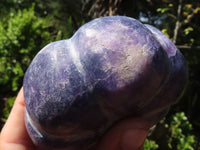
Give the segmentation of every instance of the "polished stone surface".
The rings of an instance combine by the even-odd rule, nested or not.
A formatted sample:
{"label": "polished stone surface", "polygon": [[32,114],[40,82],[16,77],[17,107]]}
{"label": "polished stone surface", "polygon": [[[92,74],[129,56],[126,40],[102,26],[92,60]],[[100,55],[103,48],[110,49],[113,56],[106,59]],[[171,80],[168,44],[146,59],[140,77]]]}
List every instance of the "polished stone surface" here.
{"label": "polished stone surface", "polygon": [[82,146],[91,145],[97,141],[114,123],[129,116],[145,118],[152,125],[158,122],[166,113],[169,106],[176,100],[183,88],[186,78],[186,68],[185,61],[181,53],[165,35],[155,28],[149,25],[144,25],[138,21],[132,18],[120,16],[115,16],[111,17],[104,17],[96,19],[84,25],[69,39],[51,43],[42,49],[33,60],[26,72],[23,83],[26,108],[26,124],[30,135],[36,145],[46,145],[52,147]]}

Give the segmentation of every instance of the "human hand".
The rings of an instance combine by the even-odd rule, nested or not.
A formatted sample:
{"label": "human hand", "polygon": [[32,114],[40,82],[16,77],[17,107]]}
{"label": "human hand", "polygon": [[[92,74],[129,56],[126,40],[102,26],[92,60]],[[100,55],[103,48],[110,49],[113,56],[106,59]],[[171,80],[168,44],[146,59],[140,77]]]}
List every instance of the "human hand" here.
{"label": "human hand", "polygon": [[[133,118],[132,119],[128,119],[121,122],[116,125],[107,133],[104,136],[95,149],[100,150],[141,150],[144,142],[147,135],[149,126],[148,125],[145,121],[139,119]],[[19,93],[17,97],[11,112],[6,123],[1,132],[0,137],[0,150],[38,150],[38,148],[34,146],[26,130],[24,118],[24,112],[25,108],[23,92],[23,88],[22,88]]]}
{"label": "human hand", "polygon": [[24,118],[25,106],[23,92],[23,87],[18,94],[13,107],[9,116],[1,132],[0,137],[0,150],[34,150],[35,148],[26,130]]}

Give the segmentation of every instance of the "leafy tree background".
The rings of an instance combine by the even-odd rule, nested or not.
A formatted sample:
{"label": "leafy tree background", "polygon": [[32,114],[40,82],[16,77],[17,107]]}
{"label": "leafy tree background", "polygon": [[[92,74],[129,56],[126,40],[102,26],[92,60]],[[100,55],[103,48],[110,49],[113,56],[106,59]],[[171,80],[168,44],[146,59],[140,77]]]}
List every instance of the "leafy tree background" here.
{"label": "leafy tree background", "polygon": [[189,79],[187,83],[184,91],[176,104],[171,108],[167,116],[157,125],[153,129],[145,143],[144,150],[151,150],[157,149],[166,150],[174,149],[181,150],[200,150],[200,81],[199,79],[200,73],[200,0],[178,0],[174,1],[170,0],[86,0],[59,0],[55,1],[47,0],[1,0],[0,5],[0,119],[0,130],[7,118],[11,109],[17,93],[22,85],[23,76],[28,66],[35,55],[40,49],[48,43],[57,40],[69,38],[84,23],[98,17],[116,15],[124,15],[136,18],[142,22],[156,26],[172,40],[185,56],[189,68],[188,75]]}

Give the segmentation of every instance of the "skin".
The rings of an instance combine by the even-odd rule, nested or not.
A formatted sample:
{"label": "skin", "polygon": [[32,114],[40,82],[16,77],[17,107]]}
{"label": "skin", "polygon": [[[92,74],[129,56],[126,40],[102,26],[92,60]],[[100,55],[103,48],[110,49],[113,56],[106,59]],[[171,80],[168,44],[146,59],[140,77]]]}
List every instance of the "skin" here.
{"label": "skin", "polygon": [[[104,136],[97,146],[96,145],[96,150],[141,150],[145,140],[148,133],[149,126],[148,123],[143,120],[141,120],[137,118],[129,118],[131,119],[127,119],[120,122],[109,130]],[[29,137],[28,133],[27,133],[24,121],[24,114],[25,106],[24,102],[23,87],[18,94],[14,105],[7,121],[1,132],[0,137],[0,149],[13,150],[39,150],[34,145]]]}

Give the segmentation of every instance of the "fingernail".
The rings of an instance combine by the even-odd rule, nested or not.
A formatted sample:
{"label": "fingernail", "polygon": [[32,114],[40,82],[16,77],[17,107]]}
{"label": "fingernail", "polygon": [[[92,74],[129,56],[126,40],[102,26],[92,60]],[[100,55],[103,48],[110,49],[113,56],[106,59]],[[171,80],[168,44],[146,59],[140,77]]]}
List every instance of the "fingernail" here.
{"label": "fingernail", "polygon": [[126,131],[121,135],[120,146],[121,146],[121,150],[137,150],[141,149],[142,145],[143,145],[145,140],[148,133],[148,131],[139,129],[130,129]]}

